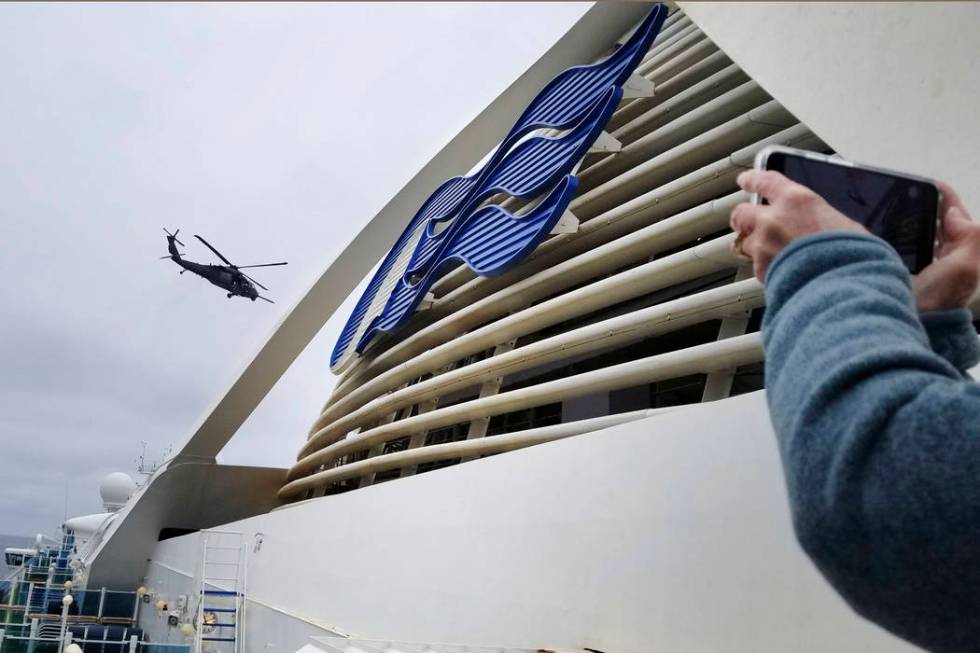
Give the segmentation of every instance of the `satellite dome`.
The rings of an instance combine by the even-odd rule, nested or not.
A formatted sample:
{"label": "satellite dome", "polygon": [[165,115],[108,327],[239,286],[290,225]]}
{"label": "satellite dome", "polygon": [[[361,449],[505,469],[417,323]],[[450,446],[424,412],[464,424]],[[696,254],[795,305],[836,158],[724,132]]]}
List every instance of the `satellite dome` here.
{"label": "satellite dome", "polygon": [[119,509],[125,504],[136,489],[136,484],[130,476],[121,472],[115,472],[106,476],[100,484],[100,495],[107,511],[114,511]]}

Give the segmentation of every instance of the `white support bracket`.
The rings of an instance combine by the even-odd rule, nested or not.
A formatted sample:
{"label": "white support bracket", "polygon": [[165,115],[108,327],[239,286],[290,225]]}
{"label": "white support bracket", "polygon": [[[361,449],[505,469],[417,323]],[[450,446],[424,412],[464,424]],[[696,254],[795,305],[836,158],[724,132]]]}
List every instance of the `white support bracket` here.
{"label": "white support bracket", "polygon": [[418,306],[417,310],[427,310],[434,304],[436,299],[433,293],[429,291],[420,302]]}
{"label": "white support bracket", "polygon": [[623,147],[621,142],[604,130],[596,139],[588,150],[588,153],[617,153],[621,151]]}
{"label": "white support bracket", "polygon": [[655,83],[635,73],[633,73],[622,86],[623,92],[623,99],[653,97],[655,94]]}
{"label": "white support bracket", "polygon": [[[711,370],[707,376],[701,402],[713,401],[729,397],[736,372],[735,368]],[[718,341],[745,334],[751,313],[748,309],[723,316],[719,330]],[[751,263],[739,266],[733,281],[737,282],[753,277],[753,269]]]}
{"label": "white support bracket", "polygon": [[550,234],[565,234],[576,233],[578,230],[580,222],[576,216],[571,211],[566,210],[550,232]]}

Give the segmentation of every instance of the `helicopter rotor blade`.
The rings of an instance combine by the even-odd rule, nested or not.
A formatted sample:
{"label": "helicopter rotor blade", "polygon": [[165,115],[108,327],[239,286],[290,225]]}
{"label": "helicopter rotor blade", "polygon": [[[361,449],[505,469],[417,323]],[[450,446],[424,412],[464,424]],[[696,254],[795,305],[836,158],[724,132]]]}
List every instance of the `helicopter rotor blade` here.
{"label": "helicopter rotor blade", "polygon": [[241,274],[246,277],[248,279],[253,283],[264,290],[269,291],[269,289],[250,276],[244,273]]}
{"label": "helicopter rotor blade", "polygon": [[259,294],[256,298],[261,299],[271,304],[275,304],[275,302],[267,298],[260,295]]}
{"label": "helicopter rotor blade", "polygon": [[280,262],[278,263],[273,263],[261,264],[242,266],[234,266],[238,269],[241,269],[263,267],[278,266],[287,265],[289,262]]}
{"label": "helicopter rotor blade", "polygon": [[195,238],[201,241],[206,246],[226,264],[232,267],[236,267],[211,245],[204,239],[200,235],[195,234]]}
{"label": "helicopter rotor blade", "polygon": [[177,240],[177,236],[179,233],[180,229],[178,229],[172,234],[165,228],[163,228],[164,232],[170,237],[174,238],[175,241],[182,246],[186,246],[178,239]]}

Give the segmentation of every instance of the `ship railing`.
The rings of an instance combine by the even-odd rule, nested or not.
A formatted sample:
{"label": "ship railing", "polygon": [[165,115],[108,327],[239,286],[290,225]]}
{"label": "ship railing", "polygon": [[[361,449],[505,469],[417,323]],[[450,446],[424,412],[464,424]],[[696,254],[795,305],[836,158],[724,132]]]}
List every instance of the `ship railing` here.
{"label": "ship railing", "polygon": [[[28,624],[35,618],[45,622],[61,620],[65,591],[64,586],[19,581],[10,583],[4,593],[4,601],[0,603],[0,624]],[[135,624],[138,618],[141,597],[135,592],[122,592],[102,589],[71,589],[72,601],[69,612],[65,616],[68,623],[85,623],[129,626]]]}
{"label": "ship railing", "polygon": [[[114,591],[103,588],[99,589],[71,590],[73,600],[71,617],[76,617],[80,620],[90,619],[103,623],[121,624],[134,623],[138,615],[140,596],[135,592]],[[37,616],[50,616],[46,614],[38,614]],[[48,601],[45,606],[49,605],[54,601]],[[60,606],[60,596],[58,600]]]}
{"label": "ship railing", "polygon": [[122,640],[106,639],[75,638],[69,633],[53,637],[37,635],[38,629],[34,627],[28,634],[16,634],[0,625],[0,653],[12,653],[26,650],[33,651],[57,651],[61,653],[72,643],[82,646],[91,645],[99,645],[102,652],[109,653],[191,653],[191,644],[147,642],[135,635]]}

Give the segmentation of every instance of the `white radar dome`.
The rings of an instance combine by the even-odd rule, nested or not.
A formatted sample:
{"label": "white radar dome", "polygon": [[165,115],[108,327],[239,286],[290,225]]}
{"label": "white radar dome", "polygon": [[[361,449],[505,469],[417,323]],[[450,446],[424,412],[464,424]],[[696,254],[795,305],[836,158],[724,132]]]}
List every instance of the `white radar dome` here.
{"label": "white radar dome", "polygon": [[120,472],[115,472],[106,476],[100,484],[100,495],[107,511],[114,511],[122,508],[136,489],[136,485],[133,479],[127,474]]}

